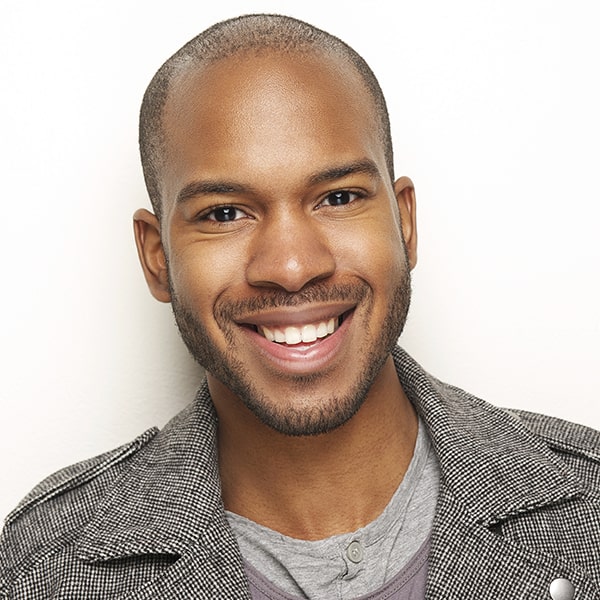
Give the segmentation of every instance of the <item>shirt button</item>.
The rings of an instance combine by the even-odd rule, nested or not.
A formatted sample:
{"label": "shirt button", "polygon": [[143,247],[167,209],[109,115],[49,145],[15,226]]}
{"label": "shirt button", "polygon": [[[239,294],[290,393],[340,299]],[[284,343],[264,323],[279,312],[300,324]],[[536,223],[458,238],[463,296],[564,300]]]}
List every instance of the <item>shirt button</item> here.
{"label": "shirt button", "polygon": [[573,600],[575,592],[574,586],[568,579],[562,578],[558,578],[551,582],[550,589],[549,589],[552,600]]}
{"label": "shirt button", "polygon": [[346,554],[349,560],[355,563],[359,563],[363,560],[364,556],[364,551],[362,546],[359,542],[355,540],[349,544],[346,550]]}

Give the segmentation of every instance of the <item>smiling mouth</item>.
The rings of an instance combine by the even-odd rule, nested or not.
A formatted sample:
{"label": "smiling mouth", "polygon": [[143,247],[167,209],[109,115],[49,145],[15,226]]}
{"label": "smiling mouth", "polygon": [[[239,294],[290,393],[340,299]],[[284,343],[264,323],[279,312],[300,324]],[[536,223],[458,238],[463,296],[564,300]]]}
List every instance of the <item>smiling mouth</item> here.
{"label": "smiling mouth", "polygon": [[266,326],[260,325],[254,326],[255,331],[271,342],[279,344],[292,345],[311,343],[329,336],[337,331],[345,317],[345,313],[336,317],[313,323],[283,326],[279,327],[275,326]]}

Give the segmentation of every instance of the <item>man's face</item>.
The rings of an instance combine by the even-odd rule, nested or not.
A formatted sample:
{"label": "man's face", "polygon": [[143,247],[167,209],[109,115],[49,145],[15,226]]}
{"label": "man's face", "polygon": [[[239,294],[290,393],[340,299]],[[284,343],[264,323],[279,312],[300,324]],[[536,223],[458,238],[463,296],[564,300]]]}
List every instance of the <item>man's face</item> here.
{"label": "man's face", "polygon": [[164,200],[162,243],[168,262],[169,292],[178,326],[190,351],[208,372],[213,394],[223,393],[236,403],[240,400],[266,424],[287,435],[305,435],[326,432],[344,423],[357,411],[382,368],[403,327],[410,298],[410,266],[415,262],[412,249],[408,257],[402,234],[399,208],[409,221],[405,200],[413,191],[393,187],[386,170],[385,157],[370,99],[357,76],[337,60],[264,54],[227,59],[183,76],[176,84],[165,109],[166,163],[163,182]]}

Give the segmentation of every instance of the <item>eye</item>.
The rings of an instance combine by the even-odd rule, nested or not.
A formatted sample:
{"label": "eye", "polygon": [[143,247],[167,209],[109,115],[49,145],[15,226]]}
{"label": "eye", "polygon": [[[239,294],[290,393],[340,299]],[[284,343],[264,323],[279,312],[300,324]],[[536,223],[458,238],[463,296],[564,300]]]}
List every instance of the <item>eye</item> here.
{"label": "eye", "polygon": [[321,201],[320,206],[341,206],[349,204],[361,196],[357,193],[346,190],[337,190],[326,195],[322,202]]}
{"label": "eye", "polygon": [[202,215],[201,219],[206,220],[215,221],[221,223],[231,222],[245,217],[245,213],[241,210],[233,206],[227,205],[223,205],[214,207]]}

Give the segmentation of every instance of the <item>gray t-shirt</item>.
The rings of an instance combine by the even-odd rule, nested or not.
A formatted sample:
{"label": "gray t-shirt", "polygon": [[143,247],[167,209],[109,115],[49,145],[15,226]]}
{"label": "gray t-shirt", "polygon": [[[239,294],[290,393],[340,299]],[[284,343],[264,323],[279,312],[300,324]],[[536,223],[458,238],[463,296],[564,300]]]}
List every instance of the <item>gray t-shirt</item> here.
{"label": "gray t-shirt", "polygon": [[315,541],[298,540],[281,534],[228,511],[228,519],[236,535],[247,570],[253,600],[299,598],[320,599],[325,598],[358,599],[365,595],[371,600],[416,600],[424,598],[429,536],[431,531],[439,487],[439,466],[425,428],[419,420],[419,431],[413,457],[403,480],[385,509],[375,520],[357,531]]}
{"label": "gray t-shirt", "polygon": [[[429,550],[429,538],[396,576],[375,591],[354,599],[355,600],[423,600],[425,596],[425,591]],[[299,597],[284,593],[270,582],[250,565],[246,563],[246,571],[249,581],[250,591],[252,600],[297,600]],[[327,595],[320,598],[331,598],[330,592],[326,591]]]}

